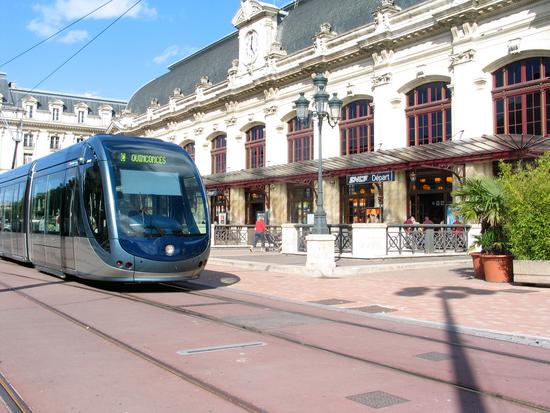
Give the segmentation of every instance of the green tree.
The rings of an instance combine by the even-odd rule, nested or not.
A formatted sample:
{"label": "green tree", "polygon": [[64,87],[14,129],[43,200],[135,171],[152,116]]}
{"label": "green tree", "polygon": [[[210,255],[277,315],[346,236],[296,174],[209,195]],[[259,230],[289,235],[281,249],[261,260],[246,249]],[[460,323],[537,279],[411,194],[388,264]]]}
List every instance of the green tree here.
{"label": "green tree", "polygon": [[550,152],[547,152],[533,163],[514,165],[502,162],[500,163],[501,175],[499,180],[504,190],[506,201],[506,215],[504,223],[504,229],[507,235],[510,250],[516,259],[543,260],[550,260]]}

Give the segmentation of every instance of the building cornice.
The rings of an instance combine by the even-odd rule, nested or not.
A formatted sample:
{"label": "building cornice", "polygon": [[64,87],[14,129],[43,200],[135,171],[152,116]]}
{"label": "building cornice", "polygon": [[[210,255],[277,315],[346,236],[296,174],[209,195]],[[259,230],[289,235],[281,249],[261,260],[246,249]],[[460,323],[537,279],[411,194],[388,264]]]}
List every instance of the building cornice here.
{"label": "building cornice", "polygon": [[[230,87],[230,82],[226,80],[208,88],[198,102],[195,94],[187,96],[181,100],[175,110],[171,110],[168,104],[155,110],[152,117],[147,118],[147,114],[136,116],[134,125],[123,132],[138,134],[147,129],[158,129],[168,122],[178,122],[189,118],[196,112],[207,112],[223,108],[229,102],[249,99],[262,94],[264,90],[274,87],[280,88],[310,77],[312,73],[323,71],[333,71],[345,65],[366,59],[372,59],[375,67],[387,65],[376,58],[439,34],[447,34],[454,39],[459,31],[462,39],[471,35],[470,31],[477,30],[477,21],[505,11],[541,1],[539,0],[469,0],[462,3],[450,5],[439,11],[431,12],[426,6],[416,7],[414,12],[422,17],[411,24],[407,24],[407,16],[414,11],[395,12],[389,16],[389,23],[383,31],[375,30],[376,24],[372,23],[347,33],[326,39],[326,48],[321,55],[315,53],[315,45],[291,55],[281,56],[275,65],[280,69],[261,74],[263,68],[253,72],[257,77],[236,87]],[[458,64],[471,58],[474,51],[468,54],[454,55],[449,57],[453,64]]]}

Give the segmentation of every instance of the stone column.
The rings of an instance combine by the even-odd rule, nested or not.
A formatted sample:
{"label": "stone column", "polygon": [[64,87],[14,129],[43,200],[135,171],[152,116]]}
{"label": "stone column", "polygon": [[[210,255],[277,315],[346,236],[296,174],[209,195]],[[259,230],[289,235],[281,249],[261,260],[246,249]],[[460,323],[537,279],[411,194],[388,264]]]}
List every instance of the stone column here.
{"label": "stone column", "polygon": [[306,268],[309,273],[314,276],[330,276],[334,274],[336,266],[334,255],[334,246],[336,237],[331,234],[311,234],[306,237],[307,245],[307,253]]}
{"label": "stone column", "polygon": [[389,182],[384,182],[384,222],[398,224],[403,222],[407,213],[407,183],[405,171],[395,171],[395,181]]}

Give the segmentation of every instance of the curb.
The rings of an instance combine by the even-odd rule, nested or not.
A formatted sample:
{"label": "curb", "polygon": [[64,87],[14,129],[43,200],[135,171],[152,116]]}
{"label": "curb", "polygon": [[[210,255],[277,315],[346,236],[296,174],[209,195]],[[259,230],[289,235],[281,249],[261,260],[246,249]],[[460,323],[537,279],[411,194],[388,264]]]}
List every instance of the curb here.
{"label": "curb", "polygon": [[[468,258],[460,259],[437,261],[426,261],[414,263],[391,263],[354,266],[337,266],[332,276],[353,276],[368,273],[390,271],[394,271],[402,269],[422,269],[420,268],[462,264],[470,264],[472,259]],[[289,265],[270,263],[264,263],[252,261],[236,260],[221,258],[211,258],[208,261],[208,265],[213,265],[228,266],[268,272],[276,272],[302,275],[316,277],[323,277],[327,275],[317,271],[306,270],[305,265]]]}

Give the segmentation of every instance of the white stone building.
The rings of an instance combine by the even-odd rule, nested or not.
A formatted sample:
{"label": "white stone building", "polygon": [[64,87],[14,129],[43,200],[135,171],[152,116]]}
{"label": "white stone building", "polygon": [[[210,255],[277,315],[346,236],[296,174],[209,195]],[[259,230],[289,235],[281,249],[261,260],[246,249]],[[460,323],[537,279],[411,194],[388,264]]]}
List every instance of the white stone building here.
{"label": "white stone building", "polygon": [[281,9],[256,0],[242,0],[232,22],[237,31],[169,67],[169,72],[140,88],[129,101],[126,114],[111,132],[156,137],[182,145],[192,153],[211,195],[212,219],[237,224],[252,224],[257,211],[269,211],[270,223],[305,222],[315,206],[319,130],[296,122],[295,102],[301,91],[312,102],[312,75],[323,72],[328,79],[327,90],[343,99],[343,118],[334,129],[323,123],[322,144],[324,164],[324,199],[329,223],[376,222],[401,222],[411,213],[421,222],[428,215],[435,224],[449,219],[452,187],[464,176],[494,173],[497,160],[530,157],[550,149],[550,3],[546,0],[298,0]]}
{"label": "white stone building", "polygon": [[104,133],[111,124],[114,117],[121,114],[126,105],[125,101],[75,95],[66,93],[26,89],[17,87],[15,82],[8,82],[6,74],[0,72],[0,172],[19,166],[80,141],[96,134]]}

